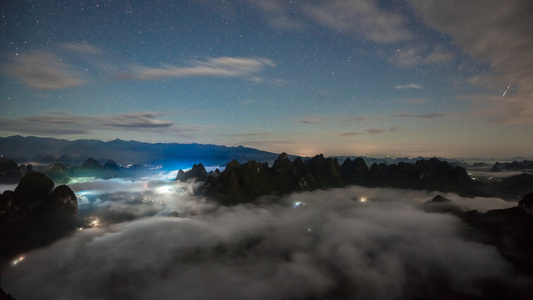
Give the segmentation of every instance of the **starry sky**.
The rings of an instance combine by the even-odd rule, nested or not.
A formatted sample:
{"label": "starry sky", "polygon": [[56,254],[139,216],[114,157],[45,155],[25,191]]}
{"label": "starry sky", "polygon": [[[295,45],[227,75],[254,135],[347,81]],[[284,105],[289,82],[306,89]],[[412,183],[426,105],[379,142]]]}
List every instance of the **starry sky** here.
{"label": "starry sky", "polygon": [[146,142],[202,143],[235,146],[239,145],[305,156],[321,153],[328,155],[480,157],[533,157],[533,34],[533,2],[528,0],[394,0],[305,0],[87,1],[50,1],[6,0],[0,4],[0,137],[15,135],[53,137],[66,139],[135,140]]}

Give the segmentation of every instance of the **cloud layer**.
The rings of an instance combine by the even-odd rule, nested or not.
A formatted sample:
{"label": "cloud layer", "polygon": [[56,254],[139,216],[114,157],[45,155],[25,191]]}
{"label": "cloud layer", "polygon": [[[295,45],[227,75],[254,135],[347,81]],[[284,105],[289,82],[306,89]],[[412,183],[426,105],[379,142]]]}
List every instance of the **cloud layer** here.
{"label": "cloud layer", "polygon": [[[23,262],[8,269],[2,276],[4,289],[18,299],[35,298],[72,299],[161,299],[176,298],[199,299],[294,299],[320,298],[333,299],[350,297],[359,299],[424,298],[469,296],[476,297],[490,296],[488,287],[495,283],[502,288],[522,288],[522,282],[513,277],[511,269],[494,248],[465,240],[460,236],[464,225],[452,215],[429,214],[404,201],[419,203],[432,194],[424,192],[401,192],[394,190],[353,188],[295,194],[281,200],[281,204],[246,205],[205,209],[185,218],[153,217],[81,231],[50,246],[27,254]],[[175,195],[173,202],[202,204],[202,200]]]}

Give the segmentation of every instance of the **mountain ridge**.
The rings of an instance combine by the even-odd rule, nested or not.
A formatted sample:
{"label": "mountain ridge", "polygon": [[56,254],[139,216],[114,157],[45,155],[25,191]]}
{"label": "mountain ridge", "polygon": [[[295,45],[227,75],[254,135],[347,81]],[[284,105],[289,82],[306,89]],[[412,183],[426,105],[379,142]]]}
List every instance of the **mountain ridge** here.
{"label": "mountain ridge", "polygon": [[207,173],[202,164],[196,165],[189,171],[179,170],[176,179],[182,181],[194,178],[205,181],[198,193],[216,200],[220,203],[230,205],[251,202],[260,197],[273,195],[278,196],[294,192],[345,187],[349,185],[359,185],[371,187],[391,187],[407,189],[422,189],[456,193],[465,196],[488,196],[480,189],[480,184],[468,176],[466,169],[435,158],[427,160],[419,160],[413,164],[401,162],[389,165],[373,163],[369,169],[363,159],[352,160],[348,158],[341,164],[334,158],[327,158],[320,154],[304,161],[300,158],[290,161],[287,154],[282,153],[270,168],[267,163],[263,163],[252,160],[241,164],[235,159],[228,164],[223,172],[213,172]]}
{"label": "mountain ridge", "polygon": [[113,159],[119,164],[124,165],[132,163],[156,163],[178,161],[203,161],[207,164],[222,164],[235,159],[244,160],[253,159],[265,161],[275,160],[279,154],[243,146],[227,146],[210,144],[188,143],[149,143],[130,140],[126,141],[118,139],[106,142],[99,140],[82,139],[71,141],[63,139],[34,137],[34,136],[23,137],[19,136],[0,137],[0,155],[7,157],[19,163],[35,162],[50,163],[55,162],[82,163],[90,157],[102,158],[102,160]]}

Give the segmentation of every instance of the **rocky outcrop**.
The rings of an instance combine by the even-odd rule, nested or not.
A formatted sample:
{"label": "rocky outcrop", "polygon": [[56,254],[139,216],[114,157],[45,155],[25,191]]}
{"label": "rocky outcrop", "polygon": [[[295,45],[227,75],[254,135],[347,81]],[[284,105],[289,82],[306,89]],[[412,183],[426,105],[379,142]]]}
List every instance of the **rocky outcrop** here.
{"label": "rocky outcrop", "polygon": [[533,215],[533,193],[528,193],[530,194],[526,194],[521,201],[520,200],[518,206],[524,210],[527,213],[531,215]]}
{"label": "rocky outcrop", "polygon": [[66,165],[62,163],[57,162],[50,165],[46,167],[43,171],[45,174],[55,181],[62,182],[68,181],[69,177],[72,176],[71,168],[70,168]]}
{"label": "rocky outcrop", "polygon": [[422,205],[422,209],[427,212],[438,213],[449,213],[459,216],[467,210],[457,205],[450,200],[440,195],[437,195],[430,200],[426,202]]}
{"label": "rocky outcrop", "polygon": [[73,176],[86,177],[93,177],[105,179],[121,177],[124,177],[124,174],[118,165],[114,161],[110,159],[103,165],[93,158],[89,158],[80,166],[72,169],[71,172]]}
{"label": "rocky outcrop", "polygon": [[0,299],[5,300],[16,300],[9,294],[5,293],[2,287],[1,280],[0,282]]}
{"label": "rocky outcrop", "polygon": [[[397,164],[388,165],[375,163],[369,169],[363,159],[359,158],[352,160],[348,157],[341,166],[335,158],[326,158],[322,155],[318,155],[304,162],[298,157],[292,163],[286,154],[282,153],[270,168],[267,164],[254,161],[241,164],[234,159],[219,176],[208,176],[200,192],[225,204],[234,204],[251,201],[260,196],[269,195],[282,195],[296,191],[300,191],[341,187],[353,184],[367,186],[387,186],[401,188],[436,190],[446,192],[453,192],[469,196],[482,194],[476,187],[476,183],[468,175],[465,169],[461,167],[456,167],[435,158],[428,160],[420,160],[413,164],[401,162]],[[185,173],[179,173],[178,178],[188,178]]]}
{"label": "rocky outcrop", "polygon": [[234,160],[227,165],[225,170],[217,177],[209,176],[202,189],[202,192],[210,196],[217,198],[221,203],[229,205],[234,204],[248,202],[260,196],[271,194],[274,190],[273,181],[269,173],[269,169],[267,164],[262,164],[255,161],[250,161],[241,165],[237,160]]}
{"label": "rocky outcrop", "polygon": [[44,174],[39,172],[34,172],[27,175],[21,179],[19,183],[14,192],[15,192],[16,196],[23,200],[30,208],[41,207],[44,203],[49,197],[53,191],[54,186],[54,182],[48,177]]}
{"label": "rocky outcrop", "polygon": [[111,159],[109,159],[103,166],[104,171],[105,175],[105,178],[109,178],[124,177],[124,173],[123,173],[118,165]]}
{"label": "rocky outcrop", "polygon": [[74,192],[66,185],[61,185],[56,187],[50,196],[45,203],[43,210],[43,215],[46,221],[50,223],[55,223],[52,225],[58,225],[64,223],[72,223],[75,221],[78,211],[78,203],[77,198]]}
{"label": "rocky outcrop", "polygon": [[17,183],[24,176],[32,172],[33,168],[31,164],[25,165],[24,164],[19,166],[15,161],[9,159],[4,157],[0,157],[0,183],[7,184],[12,184]]}
{"label": "rocky outcrop", "polygon": [[75,229],[77,225],[78,202],[75,194],[68,186],[62,185],[55,188],[52,180],[42,173],[34,172],[23,177],[14,191],[6,191],[0,195],[0,258],[47,244],[61,237],[71,230]]}
{"label": "rocky outcrop", "polygon": [[522,199],[524,195],[528,194],[532,191],[533,183],[533,174],[525,173],[516,175],[502,178],[496,180],[492,180],[485,182],[486,185],[484,189],[490,194],[499,197],[509,200],[513,201],[517,201]]}
{"label": "rocky outcrop", "polygon": [[533,170],[533,161],[525,160],[521,162],[515,161],[514,161],[510,163],[502,163],[496,162],[493,166],[489,171],[493,172],[508,171],[529,171]]}
{"label": "rocky outcrop", "polygon": [[[178,181],[186,181],[190,179],[195,178],[200,181],[204,181],[206,180],[208,176],[213,175],[214,177],[214,173],[209,174],[206,170],[202,163],[198,164],[194,164],[191,170],[185,172],[181,169],[179,169],[178,173],[175,180]],[[218,170],[218,169],[216,171],[220,172]]]}
{"label": "rocky outcrop", "polygon": [[492,210],[485,213],[481,213],[477,211],[467,211],[461,215],[462,220],[476,230],[467,232],[468,238],[480,242],[493,245],[497,248],[501,255],[509,260],[518,272],[532,276],[533,274],[533,243],[532,235],[533,229],[533,217],[517,206],[512,208]]}

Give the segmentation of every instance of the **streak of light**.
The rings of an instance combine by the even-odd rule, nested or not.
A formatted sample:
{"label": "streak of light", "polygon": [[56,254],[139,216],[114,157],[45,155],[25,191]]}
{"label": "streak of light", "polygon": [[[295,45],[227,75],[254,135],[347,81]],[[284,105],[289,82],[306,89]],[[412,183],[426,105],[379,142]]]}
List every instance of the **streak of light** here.
{"label": "streak of light", "polygon": [[505,97],[507,92],[508,92],[509,89],[511,85],[510,83],[504,92],[502,96],[503,97]]}

